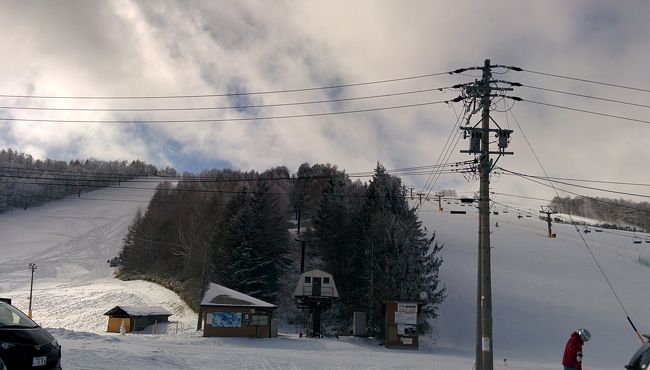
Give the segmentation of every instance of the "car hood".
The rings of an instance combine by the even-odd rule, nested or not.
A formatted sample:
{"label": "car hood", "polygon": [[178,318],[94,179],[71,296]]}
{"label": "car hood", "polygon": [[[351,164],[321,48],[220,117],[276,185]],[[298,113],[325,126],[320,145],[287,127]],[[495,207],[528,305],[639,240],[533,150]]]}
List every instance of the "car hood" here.
{"label": "car hood", "polygon": [[40,327],[33,328],[0,328],[0,342],[7,342],[21,344],[41,345],[51,343],[54,339],[48,332]]}

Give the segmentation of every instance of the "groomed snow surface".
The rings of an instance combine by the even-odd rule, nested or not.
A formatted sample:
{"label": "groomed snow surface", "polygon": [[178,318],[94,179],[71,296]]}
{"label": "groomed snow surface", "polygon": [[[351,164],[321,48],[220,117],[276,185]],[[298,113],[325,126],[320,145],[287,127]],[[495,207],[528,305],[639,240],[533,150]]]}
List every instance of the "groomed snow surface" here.
{"label": "groomed snow surface", "polygon": [[[423,209],[420,214],[427,229],[436,231],[438,242],[444,244],[441,279],[449,291],[433,334],[420,339],[423,343],[418,351],[388,350],[369,339],[348,337],[315,339],[298,337],[297,333],[282,333],[274,339],[204,338],[196,330],[196,315],[173,292],[151,283],[140,281],[123,282],[113,278],[107,260],[117,255],[128,226],[139,208],[144,210],[156,184],[148,181],[133,181],[120,188],[104,189],[25,211],[17,210],[0,216],[0,296],[12,298],[14,305],[26,312],[28,308],[30,274],[28,263],[36,263],[33,307],[34,319],[52,333],[63,346],[62,366],[66,369],[424,369],[448,370],[472,369],[474,361],[477,252],[477,216],[474,208],[466,207],[468,215],[451,214]],[[495,369],[559,369],[564,344],[571,331],[585,326],[592,332],[592,340],[584,346],[584,369],[622,369],[640,343],[627,322],[626,316],[580,237],[584,237],[606,274],[630,317],[642,332],[650,332],[650,270],[638,262],[640,254],[648,254],[650,243],[645,243],[646,235],[609,231],[585,233],[569,225],[554,225],[555,239],[546,238],[546,223],[536,218],[517,218],[515,213],[492,215],[492,272]],[[172,312],[169,326],[156,328],[157,334],[106,334],[107,318],[102,314],[117,305],[136,306],[160,306]],[[636,238],[644,243],[632,243]],[[464,208],[451,204],[446,207]]]}

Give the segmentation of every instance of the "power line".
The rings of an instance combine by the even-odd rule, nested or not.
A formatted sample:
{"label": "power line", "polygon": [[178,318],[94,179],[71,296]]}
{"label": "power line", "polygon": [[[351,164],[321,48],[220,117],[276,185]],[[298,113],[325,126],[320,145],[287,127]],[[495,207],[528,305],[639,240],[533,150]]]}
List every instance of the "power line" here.
{"label": "power line", "polygon": [[455,88],[454,86],[447,86],[445,87],[431,88],[374,95],[345,98],[304,101],[283,103],[267,104],[235,105],[226,106],[194,107],[155,108],[99,108],[95,107],[91,108],[64,108],[42,107],[6,106],[0,106],[0,109],[13,110],[61,111],[105,112],[154,112],[177,111],[197,111],[214,110],[247,109],[308,105],[330,103],[335,103],[371,99],[398,96],[417,94],[426,92],[439,91]]}
{"label": "power line", "polygon": [[522,67],[521,71],[536,74],[542,75],[564,79],[572,80],[594,84],[602,85],[612,87],[614,87],[631,90],[650,93],[650,89],[641,88],[622,85],[598,81],[586,79],[567,76],[562,75],[543,72],[524,69]]}
{"label": "power line", "polygon": [[561,94],[574,96],[603,101],[633,106],[646,108],[650,108],[650,105],[634,103],[630,102],[612,99],[592,96],[588,95],[559,90],[528,85],[521,84],[522,87],[526,87],[528,88],[557,93]]}
{"label": "power line", "polygon": [[[589,244],[580,231],[574,220],[572,215],[568,214],[569,217],[585,247],[588,251],[601,274],[605,280],[615,298],[618,302],[623,312],[626,316],[628,321],[641,341],[645,342],[634,325],[625,307],[612,285],[600,263],[593,252]],[[511,114],[515,121],[538,163],[546,177],[545,179],[548,181],[558,198],[559,198],[559,193],[552,181],[549,178],[548,174],[539,157],[533,148],[530,142],[526,136],[521,126],[511,110]]]}
{"label": "power line", "polygon": [[[600,198],[590,196],[578,193],[565,189],[557,187],[553,185],[546,184],[538,180],[526,177],[520,176],[522,178],[540,185],[554,189],[569,194],[579,197],[592,200],[593,201],[606,204],[612,205],[620,208],[624,208],[642,212],[650,213],[650,209],[646,209],[635,207],[623,205],[615,202],[610,201]],[[558,194],[557,197],[561,198]]]}
{"label": "power line", "polygon": [[250,121],[279,119],[302,118],[361,113],[409,108],[440,104],[447,104],[454,100],[445,100],[443,101],[433,101],[420,103],[362,109],[342,111],[288,115],[251,117],[227,118],[203,119],[177,120],[131,120],[127,121],[123,120],[75,120],[53,119],[6,118],[0,118],[0,121],[33,122],[60,123],[99,123],[122,124],[151,124],[174,123],[210,123],[227,122]]}
{"label": "power line", "polygon": [[[294,176],[270,177],[258,176],[254,177],[218,176],[165,177],[153,177],[145,179],[138,179],[130,180],[127,178],[117,177],[104,177],[104,175],[84,174],[75,178],[76,173],[66,174],[49,174],[46,170],[41,173],[25,172],[20,170],[18,171],[7,171],[4,173],[0,173],[0,177],[30,179],[44,181],[58,180],[63,181],[94,182],[116,182],[121,181],[133,183],[157,183],[162,181],[175,182],[180,184],[193,183],[211,183],[234,182],[265,181],[303,181],[321,179],[350,178],[358,178],[371,177],[374,175],[374,171],[343,173],[339,175],[321,175],[293,177]],[[393,175],[429,175],[439,169],[445,173],[452,173],[461,172],[454,167],[461,167],[471,161],[462,161],[460,162],[443,163],[436,165],[429,165],[392,169],[387,169],[386,172]]]}
{"label": "power line", "polygon": [[29,95],[7,94],[0,94],[0,97],[9,98],[23,98],[46,99],[74,99],[97,100],[113,100],[136,99],[169,99],[192,98],[221,97],[246,96],[255,95],[276,94],[322,90],[347,88],[350,87],[371,85],[418,79],[450,74],[455,73],[452,71],[446,71],[419,75],[357,83],[343,84],[324,86],[302,88],[290,89],[273,90],[250,92],[222,93],[202,94],[180,95],[152,95],[130,96],[66,96],[44,95]]}
{"label": "power line", "polygon": [[526,178],[532,178],[549,181],[553,183],[557,183],[570,186],[575,187],[604,192],[622,195],[635,196],[637,197],[650,198],[650,195],[634,193],[617,191],[614,190],[574,184],[567,182],[555,180],[549,177],[545,177],[530,175],[508,170],[501,167],[499,169],[507,173],[518,176]]}
{"label": "power line", "polygon": [[[597,183],[609,184],[616,185],[639,186],[646,187],[650,187],[650,183],[642,183],[624,182],[614,181],[600,180],[578,179],[574,178],[554,177],[549,177],[549,179],[556,180],[561,180],[578,182]],[[535,177],[543,179],[547,178],[539,176],[531,175],[527,176]],[[509,176],[513,174],[507,173],[502,173]]]}
{"label": "power line", "polygon": [[571,107],[542,102],[532,100],[524,99],[519,99],[522,101],[536,104],[546,106],[568,110],[596,115],[624,120],[646,124],[650,124],[650,121],[646,120],[628,117],[610,114],[588,110]]}

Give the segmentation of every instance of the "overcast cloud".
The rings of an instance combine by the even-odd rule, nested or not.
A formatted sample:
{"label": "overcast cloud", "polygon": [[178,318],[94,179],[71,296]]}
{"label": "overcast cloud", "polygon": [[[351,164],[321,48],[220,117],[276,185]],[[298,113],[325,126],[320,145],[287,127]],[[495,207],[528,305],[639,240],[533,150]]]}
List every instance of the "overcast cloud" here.
{"label": "overcast cloud", "polygon": [[[483,64],[483,60],[539,71],[650,89],[648,34],[650,6],[646,1],[249,1],[122,1],[1,1],[0,68],[0,95],[101,96],[185,95],[267,91],[364,82],[441,72]],[[356,114],[268,120],[207,123],[138,124],[142,120],[217,119],[293,115],[372,108],[453,99],[458,93],[451,90],[386,98],[301,106],[179,112],[100,112],[19,110],[0,108],[0,147],[11,147],[43,158],[64,159],[94,157],[107,160],[140,158],[160,166],[172,165],[180,170],[198,171],[210,168],[263,169],[284,165],[294,172],[301,163],[332,163],[350,172],[369,171],[380,161],[389,169],[435,164],[462,107],[458,102],[454,108],[444,104]],[[648,168],[650,124],[630,122],[519,102],[512,111],[549,175],[650,183]],[[185,99],[108,100],[1,98],[1,106],[76,108],[159,108],[273,104],[382,94],[443,87],[472,78],[455,75],[338,89],[281,94]],[[542,87],[650,105],[650,94],[519,72],[512,72],[494,77]],[[647,120],[648,109],[587,99],[520,87],[511,94],[533,100]],[[500,125],[514,130],[510,147],[516,154],[499,160],[501,166],[526,173],[543,174],[512,115],[494,112],[493,116]],[[493,191],[551,199],[554,191],[517,178],[494,176]],[[468,183],[461,175],[443,175],[434,190],[453,187],[463,192],[478,189],[478,183]],[[10,121],[6,118],[127,121],[132,123],[59,123]],[[455,162],[472,158],[458,152],[468,146],[462,138],[450,159]],[[428,177],[406,177],[404,181],[421,189]],[[537,205],[522,199],[500,197],[502,203]],[[648,188],[608,187],[641,193]],[[606,194],[575,190],[594,195]]]}

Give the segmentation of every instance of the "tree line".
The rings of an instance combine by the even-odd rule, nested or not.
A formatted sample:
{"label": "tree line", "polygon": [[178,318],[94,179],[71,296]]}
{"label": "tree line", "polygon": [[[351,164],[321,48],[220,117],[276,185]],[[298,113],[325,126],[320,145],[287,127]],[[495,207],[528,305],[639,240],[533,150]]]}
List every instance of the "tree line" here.
{"label": "tree line", "polygon": [[603,221],[603,227],[632,230],[650,230],[650,203],[646,202],[636,202],[629,200],[620,199],[575,197],[555,197],[551,204],[557,206],[562,212],[579,216],[596,219]]}
{"label": "tree line", "polygon": [[[157,168],[140,160],[126,161],[106,161],[94,159],[78,159],[67,161],[35,158],[31,155],[11,149],[1,149],[0,154],[0,213],[13,209],[20,208],[26,209],[30,207],[41,205],[53,200],[60,199],[70,195],[76,195],[108,186],[136,177],[158,174]],[[175,170],[169,167],[165,170],[170,174],[175,174]]]}
{"label": "tree line", "polygon": [[415,210],[409,205],[400,179],[389,175],[381,165],[377,166],[373,177],[367,184],[352,180],[334,165],[304,163],[294,175],[285,167],[274,168],[260,173],[225,170],[212,170],[195,174],[185,173],[177,184],[161,183],[145,212],[137,214],[130,228],[120,255],[118,276],[125,279],[143,278],[161,282],[175,290],[193,307],[197,309],[205,282],[212,281],[275,304],[286,274],[298,272],[300,262],[289,258],[297,248],[295,215],[300,212],[303,231],[300,236],[308,241],[314,258],[309,261],[310,266],[332,272],[340,297],[333,305],[333,313],[342,328],[348,327],[353,311],[368,312],[370,335],[381,335],[383,331],[383,302],[387,300],[405,300],[422,302],[422,329],[426,328],[426,320],[437,316],[437,308],[444,298],[445,289],[440,286],[438,270],[442,262],[439,253],[442,247],[424,230]]}

